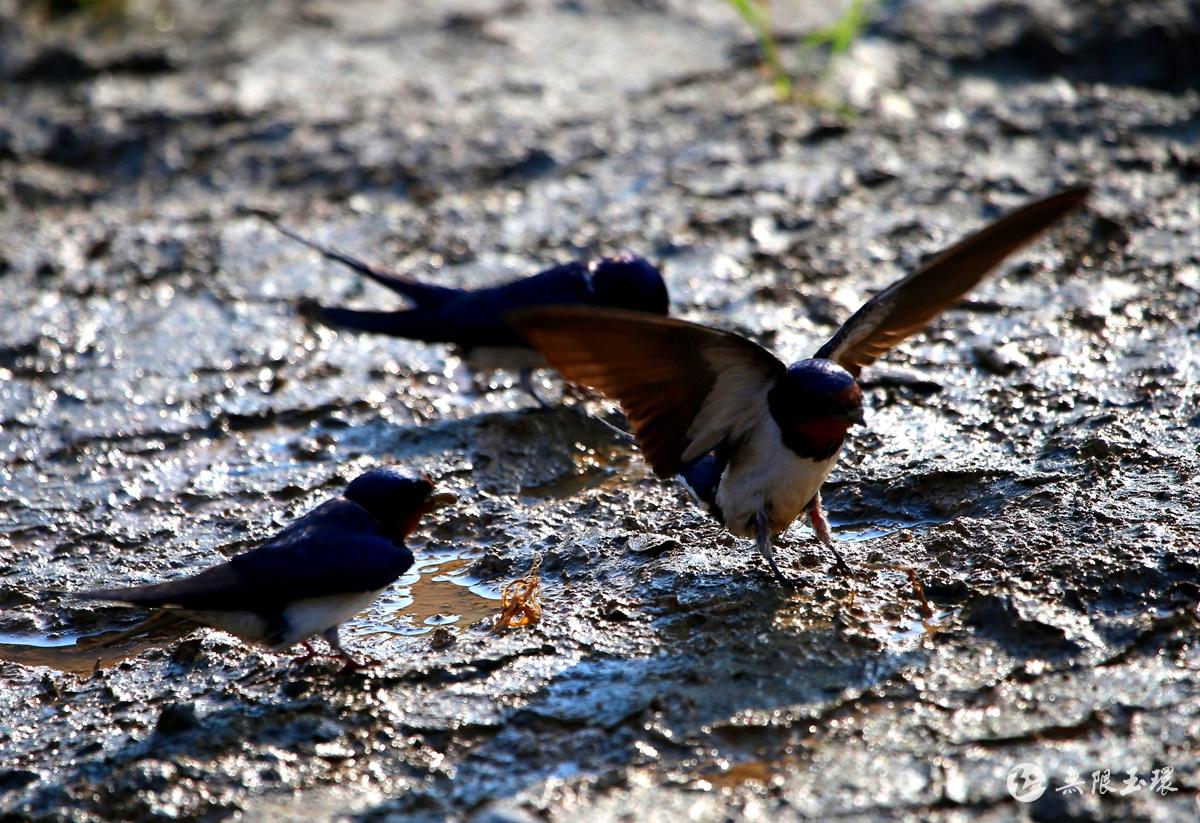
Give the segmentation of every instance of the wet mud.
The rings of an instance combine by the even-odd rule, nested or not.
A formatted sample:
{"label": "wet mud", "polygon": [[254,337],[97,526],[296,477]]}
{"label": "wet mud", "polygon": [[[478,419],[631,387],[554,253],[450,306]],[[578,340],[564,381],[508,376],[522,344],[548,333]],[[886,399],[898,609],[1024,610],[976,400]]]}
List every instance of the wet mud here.
{"label": "wet mud", "polygon": [[[780,104],[754,66],[752,38],[723,2],[354,3],[135,2],[74,14],[68,4],[0,5],[0,656],[0,818],[16,820],[252,819],[361,820],[1194,820],[1200,813],[1198,599],[1200,595],[1200,144],[1196,10],[1188,3],[889,3],[826,79],[837,105]],[[263,207],[317,238],[435,282],[494,284],[566,259],[632,250],[661,262],[677,315],[741,331],[791,359],[811,354],[866,297],[964,233],[1035,195],[1081,180],[1096,187],[1089,205],[864,376],[869,426],[847,445],[825,495],[854,580],[840,577],[802,524],[783,537],[776,557],[802,585],[781,590],[748,544],[725,534],[579,405],[540,410],[503,374],[475,377],[445,348],[335,332],[307,323],[296,310],[304,297],[367,308],[394,305],[391,295],[323,262],[246,212]],[[417,565],[343,632],[351,652],[384,661],[364,671],[252,649],[221,633],[168,625],[116,640],[146,614],[73,599],[70,592],[185,574],[250,547],[378,462],[424,469],[460,498],[413,536]],[[543,621],[533,628],[490,632],[502,587],[541,558]],[[830,13],[772,2],[785,50]],[[1037,763],[1050,783],[1038,799],[1020,804],[1008,789],[1011,768]],[[904,569],[922,580],[934,613],[923,615]]]}

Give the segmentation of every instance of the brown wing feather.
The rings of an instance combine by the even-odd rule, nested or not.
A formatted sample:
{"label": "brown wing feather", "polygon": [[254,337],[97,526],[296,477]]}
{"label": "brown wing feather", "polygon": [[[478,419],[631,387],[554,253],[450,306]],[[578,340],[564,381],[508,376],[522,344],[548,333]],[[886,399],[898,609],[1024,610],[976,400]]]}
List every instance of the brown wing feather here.
{"label": "brown wing feather", "polygon": [[[548,363],[569,381],[590,387],[619,402],[648,461],[659,476],[670,477],[681,471],[683,454],[699,444],[697,438],[712,439],[727,415],[709,415],[715,422],[700,433],[689,431],[710,398],[719,376],[717,364],[733,363],[762,377],[763,384],[769,383],[785,370],[779,359],[751,341],[737,335],[680,320],[615,309],[564,306],[529,309],[511,313],[505,318],[522,336],[543,353]],[[718,411],[723,401],[736,402],[736,398],[716,398]]]}
{"label": "brown wing feather", "polygon": [[854,375],[905,339],[923,329],[927,323],[968,292],[1006,257],[1028,243],[1085,200],[1090,190],[1087,186],[1062,191],[1022,207],[954,245],[906,277],[889,286],[861,307],[815,355],[837,362]]}

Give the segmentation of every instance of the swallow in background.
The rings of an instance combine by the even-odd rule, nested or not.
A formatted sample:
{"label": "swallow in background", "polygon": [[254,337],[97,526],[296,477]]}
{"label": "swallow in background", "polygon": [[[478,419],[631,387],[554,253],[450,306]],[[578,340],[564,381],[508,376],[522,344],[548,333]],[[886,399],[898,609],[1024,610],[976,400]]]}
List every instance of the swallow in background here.
{"label": "swallow in background", "polygon": [[311,655],[308,639],[319,634],[348,665],[360,665],[340,646],[339,625],[370,605],[381,592],[410,568],[415,560],[404,542],[424,514],[453,500],[453,495],[433,495],[433,483],[427,476],[414,476],[389,468],[376,468],[359,476],[347,486],[341,497],[322,503],[257,548],[187,578],[164,583],[83,592],[78,596],[167,611],[171,615],[228,632],[277,652],[303,642]]}
{"label": "swallow in background", "polygon": [[619,310],[575,307],[533,308],[509,315],[513,326],[544,353],[547,360],[566,380],[588,386],[620,402],[641,450],[659,477],[679,476],[694,495],[733,535],[756,538],[758,549],[780,582],[788,582],[773,560],[772,539],[806,511],[820,542],[832,550],[839,570],[850,571],[833,544],[819,494],[851,425],[863,423],[862,392],[856,379],[862,369],[923,327],[964,295],[1007,256],[1027,243],[1085,200],[1089,189],[1081,187],[1060,192],[1020,208],[953,246],[867,301],[813,357],[787,366],[766,349],[739,335],[676,319],[652,317]]}
{"label": "swallow in background", "polygon": [[309,300],[301,304],[301,312],[334,328],[371,332],[427,342],[454,344],[472,371],[502,369],[520,372],[520,386],[542,406],[548,406],[533,389],[532,371],[547,365],[539,352],[503,318],[508,312],[528,307],[548,305],[604,306],[666,316],[669,308],[668,292],[659,270],[644,258],[631,255],[562,264],[530,276],[498,286],[471,290],[427,284],[363,261],[340,250],[321,245],[288,228],[260,209],[251,211],[274,226],[284,235],[351,269],[409,300],[414,307],[397,311],[366,311],[324,306]]}

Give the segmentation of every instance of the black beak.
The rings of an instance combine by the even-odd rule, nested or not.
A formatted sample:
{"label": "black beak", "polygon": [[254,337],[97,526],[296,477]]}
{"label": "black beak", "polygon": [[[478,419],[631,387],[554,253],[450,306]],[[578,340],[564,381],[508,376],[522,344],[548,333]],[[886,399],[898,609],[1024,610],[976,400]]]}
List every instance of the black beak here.
{"label": "black beak", "polygon": [[865,425],[865,418],[862,409],[855,409],[855,410],[847,412],[841,418],[852,424],[861,425]]}

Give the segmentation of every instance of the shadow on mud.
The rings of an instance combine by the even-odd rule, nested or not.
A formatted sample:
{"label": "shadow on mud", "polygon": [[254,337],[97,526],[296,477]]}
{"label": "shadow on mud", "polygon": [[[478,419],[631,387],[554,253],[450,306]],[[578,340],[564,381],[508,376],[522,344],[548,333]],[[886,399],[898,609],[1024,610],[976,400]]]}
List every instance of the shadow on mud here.
{"label": "shadow on mud", "polygon": [[[477,809],[489,803],[502,803],[547,780],[583,780],[601,785],[610,779],[625,780],[629,768],[642,766],[660,771],[675,783],[737,782],[756,779],[755,765],[770,761],[778,768],[780,739],[823,719],[904,670],[925,667],[930,655],[927,639],[936,634],[949,615],[942,613],[929,622],[903,621],[899,626],[864,612],[854,598],[829,598],[813,592],[789,593],[764,580],[764,587],[745,586],[728,596],[730,581],[716,576],[691,582],[688,588],[725,590],[727,594],[687,606],[652,607],[649,619],[658,634],[657,650],[645,656],[629,656],[603,651],[591,652],[559,672],[479,738],[453,774],[431,786],[429,795],[394,797],[357,818],[371,820],[429,810],[431,794],[452,808]],[[696,750],[717,745],[728,762],[719,775],[689,766]],[[641,619],[617,613],[610,620]]]}

